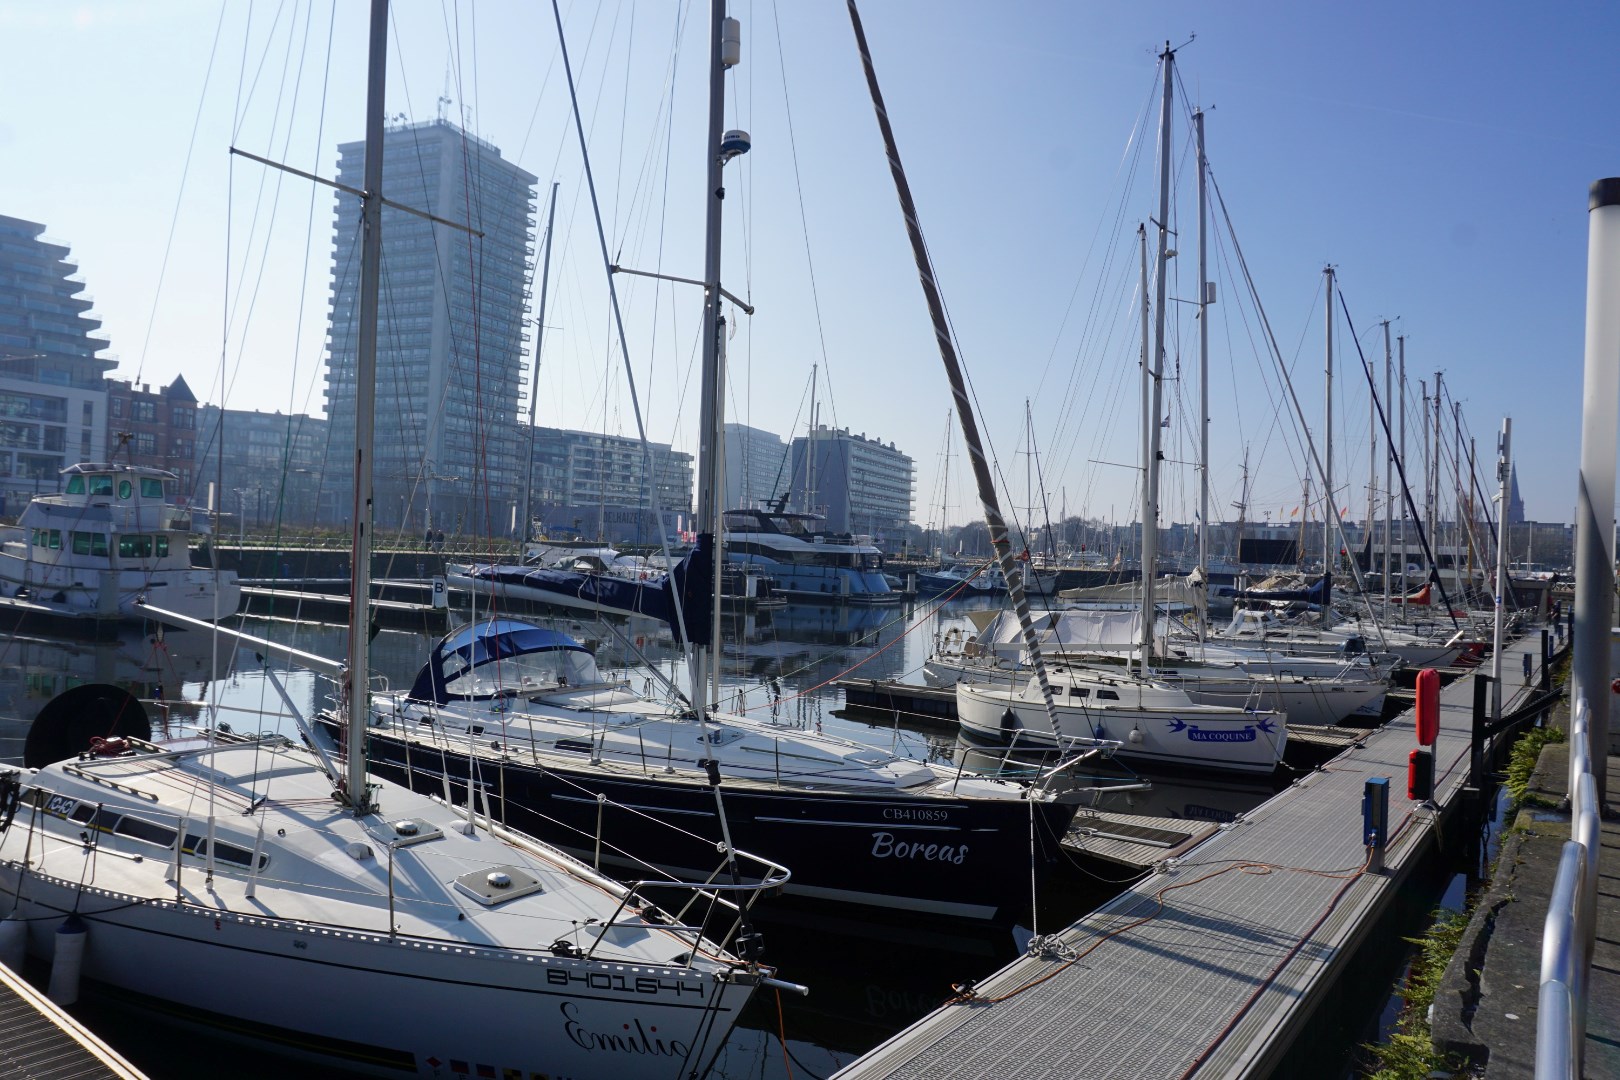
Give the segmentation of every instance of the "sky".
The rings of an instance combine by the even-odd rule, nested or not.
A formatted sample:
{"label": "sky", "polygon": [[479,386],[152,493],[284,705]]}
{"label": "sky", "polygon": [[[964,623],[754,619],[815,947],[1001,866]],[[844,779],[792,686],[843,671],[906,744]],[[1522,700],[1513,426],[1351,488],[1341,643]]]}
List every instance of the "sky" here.
{"label": "sky", "polygon": [[[1015,516],[1077,514],[1124,522],[1137,517],[1141,433],[1138,224],[1157,214],[1158,53],[1176,46],[1173,122],[1163,520],[1191,521],[1197,501],[1197,210],[1187,111],[1202,106],[1218,203],[1209,249],[1211,517],[1231,520],[1248,479],[1248,519],[1288,520],[1299,513],[1305,454],[1260,322],[1263,311],[1311,432],[1320,442],[1325,393],[1323,267],[1332,264],[1351,319],[1336,315],[1335,502],[1362,517],[1369,466],[1369,398],[1356,341],[1383,385],[1383,319],[1406,341],[1409,472],[1421,485],[1420,386],[1443,372],[1446,454],[1454,447],[1453,401],[1491,486],[1497,429],[1509,415],[1521,492],[1532,520],[1569,521],[1575,496],[1584,329],[1588,185],[1620,170],[1620,127],[1612,118],[1620,8],[1600,3],[973,3],[950,0],[866,0],[861,16],[979,413]],[[0,70],[0,213],[40,222],[72,251],[123,375],[158,387],[182,373],[199,398],[225,407],[320,413],[334,201],[333,192],[228,153],[232,145],[324,177],[334,176],[337,145],[363,136],[365,5],[358,2],[12,2],[0,2],[7,63]],[[916,461],[916,523],[969,521],[977,510],[959,440],[947,434],[950,400],[843,3],[734,0],[744,59],[727,77],[727,125],[748,130],[753,150],[728,165],[723,281],[757,310],[732,313],[726,417],[792,437],[807,426],[812,370],[823,422],[893,443]],[[634,435],[625,351],[651,439],[697,450],[697,289],[618,277],[627,330],[620,352],[549,3],[396,3],[390,35],[388,114],[412,120],[453,117],[539,178],[539,228],[551,182],[558,183],[557,225],[535,405],[539,424]],[[561,11],[612,261],[682,277],[701,277],[707,4],[669,0],[572,0]],[[1237,266],[1239,245],[1258,303]]]}

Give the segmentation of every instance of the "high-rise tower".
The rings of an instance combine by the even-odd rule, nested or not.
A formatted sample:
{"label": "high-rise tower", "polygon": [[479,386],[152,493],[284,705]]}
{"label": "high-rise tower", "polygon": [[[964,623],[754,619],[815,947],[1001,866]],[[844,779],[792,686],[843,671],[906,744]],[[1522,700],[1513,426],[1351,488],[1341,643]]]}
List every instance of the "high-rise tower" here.
{"label": "high-rise tower", "polygon": [[[498,148],[443,119],[391,127],[384,135],[383,196],[395,205],[383,208],[374,515],[379,527],[505,536],[513,531],[523,477],[516,423],[529,336],[524,327],[534,235],[536,177],[503,159]],[[353,477],[355,372],[357,343],[360,200],[340,193],[334,241],[326,400],[331,440],[321,498],[324,519],[347,521]],[[339,146],[338,183],[363,187],[364,145],[356,142]],[[474,231],[428,220],[397,207],[406,206]]]}

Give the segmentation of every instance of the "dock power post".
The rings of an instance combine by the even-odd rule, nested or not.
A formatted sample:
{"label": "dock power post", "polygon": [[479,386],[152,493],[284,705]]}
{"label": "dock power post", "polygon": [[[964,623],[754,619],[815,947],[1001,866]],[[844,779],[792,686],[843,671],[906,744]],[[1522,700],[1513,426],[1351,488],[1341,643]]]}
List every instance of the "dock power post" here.
{"label": "dock power post", "polygon": [[1382,873],[1384,853],[1388,837],[1389,803],[1389,781],[1386,776],[1366,779],[1362,804],[1364,846],[1368,848],[1367,873]]}

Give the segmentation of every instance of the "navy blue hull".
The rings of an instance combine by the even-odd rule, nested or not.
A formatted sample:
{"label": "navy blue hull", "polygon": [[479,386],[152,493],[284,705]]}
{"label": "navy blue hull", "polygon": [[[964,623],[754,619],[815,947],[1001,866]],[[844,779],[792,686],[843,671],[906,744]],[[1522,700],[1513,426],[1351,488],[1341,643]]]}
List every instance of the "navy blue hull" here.
{"label": "navy blue hull", "polygon": [[[1027,905],[1032,864],[1030,804],[1027,800],[960,799],[901,795],[886,797],[721,786],[727,818],[735,847],[788,867],[792,875],[787,891],[801,896],[972,919],[1008,918]],[[661,871],[706,878],[719,864],[720,831],[713,790],[705,785],[664,777],[643,777],[480,759],[476,781],[495,819],[593,862],[600,828],[603,866],[630,880],[646,872],[620,853],[651,857]],[[468,754],[410,743],[380,730],[368,736],[371,770],[427,795],[442,795],[448,770],[452,802],[466,803]],[[1034,869],[1049,868],[1076,807],[1036,801]]]}

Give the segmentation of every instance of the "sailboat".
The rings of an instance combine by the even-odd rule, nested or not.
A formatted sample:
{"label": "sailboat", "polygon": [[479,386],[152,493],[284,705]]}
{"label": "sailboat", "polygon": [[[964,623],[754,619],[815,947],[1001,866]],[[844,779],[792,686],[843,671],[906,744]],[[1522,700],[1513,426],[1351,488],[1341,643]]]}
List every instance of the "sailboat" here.
{"label": "sailboat", "polygon": [[[1232,671],[1244,700],[1237,704],[1205,704],[1195,700],[1186,686],[1159,680],[1153,666],[1164,652],[1156,637],[1155,566],[1157,554],[1162,393],[1165,341],[1167,237],[1174,50],[1167,47],[1161,58],[1164,79],[1160,131],[1159,231],[1156,280],[1155,327],[1150,335],[1146,226],[1138,228],[1141,256],[1141,325],[1143,389],[1142,488],[1142,575],[1139,592],[1140,611],[1131,627],[1137,640],[1137,674],[1094,666],[1062,651],[1045,659],[1054,665],[1049,686],[1040,674],[1021,685],[981,685],[968,681],[956,682],[956,710],[964,730],[1002,741],[1064,745],[1075,739],[1121,739],[1118,756],[1160,766],[1269,773],[1281,762],[1287,735],[1287,716],[1274,708],[1282,695],[1282,684],[1273,678],[1269,698],[1256,680],[1242,672]],[[1026,656],[1037,662],[1044,648],[1040,638],[1025,626]],[[1098,619],[1108,623],[1110,613],[1098,612]]]}
{"label": "sailboat", "polygon": [[[666,704],[601,677],[589,652],[567,636],[514,620],[498,619],[456,631],[439,643],[410,690],[376,695],[364,737],[371,765],[387,777],[546,838],[600,865],[639,875],[647,868],[634,854],[657,851],[650,864],[662,872],[712,871],[716,847],[737,847],[792,870],[782,889],[812,899],[980,920],[1010,917],[1028,901],[1031,872],[1049,868],[1078,806],[1059,797],[1063,770],[1051,769],[1035,781],[1001,779],[886,753],[870,746],[719,710],[715,671],[721,653],[716,591],[724,412],[721,398],[720,203],[727,154],[720,129],[723,83],[718,74],[722,25],[715,16],[716,76],[711,82],[705,322],[697,545],[667,581],[668,617],[688,647],[691,692],[684,700],[671,684]],[[340,734],[345,718],[333,711],[315,719],[324,731]]]}
{"label": "sailboat", "polygon": [[[367,611],[356,603],[347,664],[306,656],[307,663],[342,680],[342,713],[356,732],[346,764],[279,738],[236,738],[220,730],[160,745],[140,739],[97,737],[75,758],[0,773],[0,896],[9,940],[53,962],[65,989],[77,962],[84,978],[130,1001],[221,1026],[238,1036],[369,1074],[665,1077],[706,1073],[742,1008],[771,972],[705,935],[705,928],[740,925],[747,889],[727,883],[694,888],[656,878],[623,886],[566,855],[487,819],[369,775],[360,732],[370,711]],[[353,596],[367,596],[380,246],[384,62],[388,27],[387,0],[372,0],[362,252]],[[99,687],[81,687],[37,722],[105,732],[139,704]]]}

